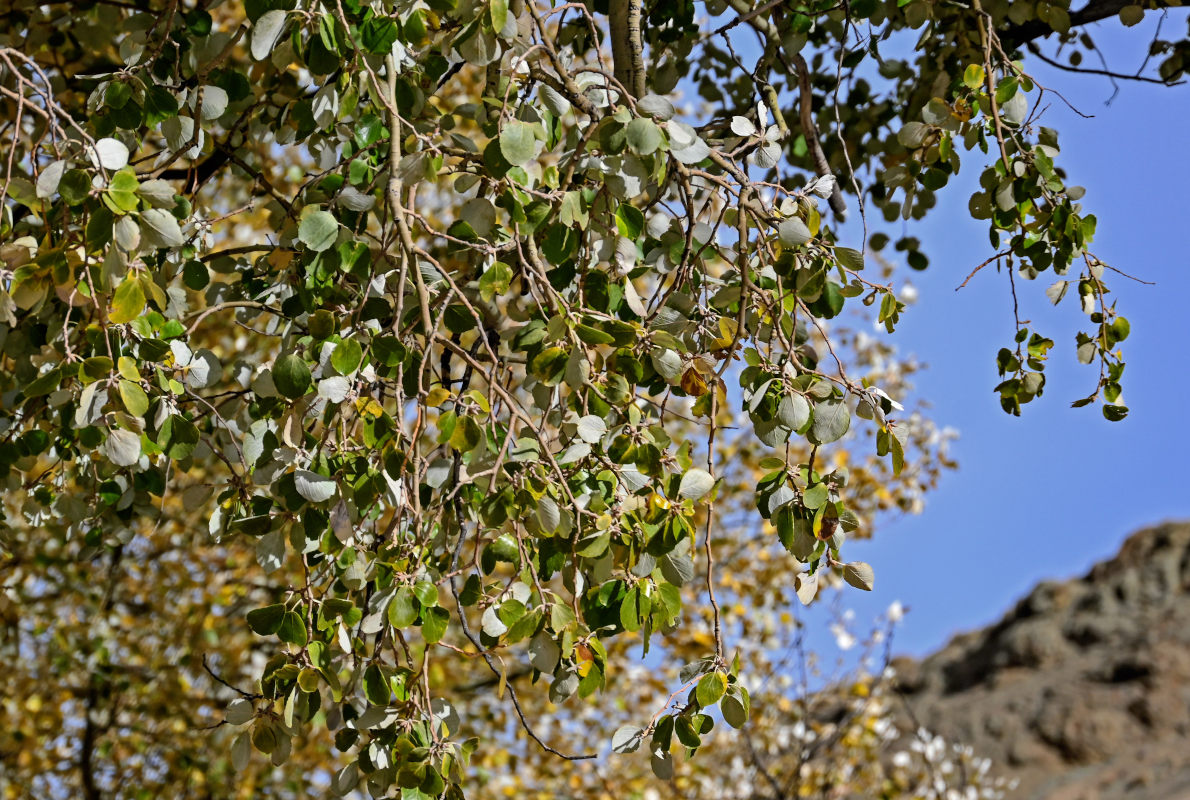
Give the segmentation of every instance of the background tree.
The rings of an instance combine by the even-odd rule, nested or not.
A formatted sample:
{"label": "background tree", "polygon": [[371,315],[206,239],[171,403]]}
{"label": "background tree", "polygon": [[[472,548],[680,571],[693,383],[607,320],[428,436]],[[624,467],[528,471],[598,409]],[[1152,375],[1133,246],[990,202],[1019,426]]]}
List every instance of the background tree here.
{"label": "background tree", "polygon": [[[881,510],[915,511],[947,460],[944,434],[902,406],[915,365],[865,330],[875,321],[891,332],[906,304],[894,294],[884,221],[923,217],[966,155],[984,168],[969,212],[987,222],[993,255],[971,267],[1007,275],[1013,308],[1019,283],[1053,270],[1050,300],[1080,303],[1089,318],[1075,356],[1099,367],[1090,402],[1117,420],[1127,324],[1107,295],[1107,267],[1089,251],[1096,223],[1059,167],[1058,134],[1037,121],[1051,91],[1025,71],[1032,56],[1081,71],[1095,21],[1139,22],[1145,6],[1096,0],[1076,10],[1059,3],[771,2],[557,4],[457,1],[203,4],[101,1],[92,3],[6,3],[0,10],[0,95],[3,117],[0,469],[6,482],[0,549],[7,691],[0,712],[1,784],[7,793],[99,797],[498,793],[513,770],[532,790],[583,795],[611,791],[596,753],[640,749],[663,781],[719,727],[745,725],[754,701],[781,706],[762,678],[791,632],[787,608],[832,581],[870,589],[872,567],[845,559],[847,535],[868,536]],[[1022,320],[998,357],[1000,402],[1011,414],[1042,393],[1051,338]],[[1188,41],[1155,39],[1145,80],[1180,81]],[[902,236],[894,247],[914,269],[928,264],[919,241]],[[626,768],[612,794],[646,790],[650,778]],[[839,230],[849,207],[863,225]]]}

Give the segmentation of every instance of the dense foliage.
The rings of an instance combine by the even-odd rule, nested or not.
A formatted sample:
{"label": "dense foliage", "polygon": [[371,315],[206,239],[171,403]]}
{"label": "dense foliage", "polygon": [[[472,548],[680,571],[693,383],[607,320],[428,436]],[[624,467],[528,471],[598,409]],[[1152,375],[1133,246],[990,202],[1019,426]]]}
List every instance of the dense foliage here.
{"label": "dense foliage", "polygon": [[[476,794],[515,769],[531,789],[577,795],[641,791],[578,761],[553,779],[560,762],[641,749],[662,781],[724,725],[743,727],[793,596],[808,604],[826,582],[872,588],[872,567],[846,558],[847,535],[868,535],[880,510],[915,511],[947,460],[945,434],[903,404],[915,366],[869,330],[874,321],[891,334],[907,304],[894,290],[894,260],[926,268],[922,243],[883,232],[930,211],[963,160],[982,173],[968,210],[986,223],[994,255],[975,267],[1007,276],[1003,303],[1049,273],[1051,301],[1081,303],[1089,324],[1074,336],[1077,360],[1098,366],[1089,402],[1117,420],[1126,334],[1091,246],[1096,222],[1059,165],[1058,134],[1037,119],[1050,93],[1025,71],[1026,53],[1076,69],[1095,46],[1084,26],[1105,18],[1133,26],[1154,3],[971,2],[601,0],[552,6],[523,0],[314,0],[9,2],[0,5],[0,349],[0,466],[6,485],[0,543],[0,651],[10,675],[0,709],[0,785],[10,796],[181,797]],[[1052,338],[1021,320],[997,359],[1001,405],[1012,414],[1042,393]],[[1153,40],[1151,81],[1178,82],[1190,58],[1187,41]],[[836,223],[849,211],[863,222],[845,242]]]}

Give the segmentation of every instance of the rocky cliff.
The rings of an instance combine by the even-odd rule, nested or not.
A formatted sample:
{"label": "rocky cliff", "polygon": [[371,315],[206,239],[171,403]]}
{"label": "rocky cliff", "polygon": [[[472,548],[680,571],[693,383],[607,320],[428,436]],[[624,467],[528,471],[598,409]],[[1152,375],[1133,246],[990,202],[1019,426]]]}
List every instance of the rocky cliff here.
{"label": "rocky cliff", "polygon": [[993,758],[1000,773],[1020,780],[1014,796],[1023,800],[1190,800],[1190,522],[1164,524],[1133,534],[1116,557],[1099,564],[1080,580],[1041,583],[996,625],[955,637],[945,648],[921,662],[897,660],[899,687],[916,722],[953,740],[971,744],[979,754]]}

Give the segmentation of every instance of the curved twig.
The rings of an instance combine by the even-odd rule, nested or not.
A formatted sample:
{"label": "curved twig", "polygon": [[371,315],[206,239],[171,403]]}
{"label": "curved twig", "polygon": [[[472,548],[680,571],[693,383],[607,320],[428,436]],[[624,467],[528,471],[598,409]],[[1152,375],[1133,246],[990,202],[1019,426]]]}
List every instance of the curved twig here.
{"label": "curved twig", "polygon": [[[818,130],[813,118],[813,96],[810,81],[810,70],[804,58],[799,53],[793,55],[793,61],[797,71],[800,94],[799,103],[800,118],[802,130],[814,162],[817,175],[823,177],[833,174],[821,145]],[[843,218],[846,214],[846,204],[837,180],[828,202],[831,208],[838,217]]]}

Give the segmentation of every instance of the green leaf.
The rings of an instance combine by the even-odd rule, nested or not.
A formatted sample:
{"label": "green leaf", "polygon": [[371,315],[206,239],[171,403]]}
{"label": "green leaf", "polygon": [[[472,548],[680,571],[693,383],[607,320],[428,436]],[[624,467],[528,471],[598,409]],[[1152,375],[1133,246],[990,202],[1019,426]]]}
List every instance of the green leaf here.
{"label": "green leaf", "polygon": [[[534,634],[540,626],[542,621],[542,615],[539,609],[536,609],[517,618],[507,630],[505,637],[507,643],[512,644],[523,640]],[[507,617],[510,621],[513,617]],[[499,610],[503,612],[503,607]],[[545,634],[544,629],[541,634]],[[552,669],[542,671],[552,671]],[[499,623],[503,625],[504,621]]]}
{"label": "green leaf", "polygon": [[489,5],[489,13],[491,26],[494,32],[498,33],[503,30],[506,24],[509,10],[507,0],[490,0]]}
{"label": "green leaf", "polygon": [[233,725],[241,725],[250,722],[255,716],[255,707],[250,699],[244,697],[240,697],[231,701],[228,705],[225,716],[227,723]]}
{"label": "green leaf", "polygon": [[516,121],[512,121],[500,132],[499,139],[500,151],[503,156],[511,165],[518,166],[527,163],[535,156],[536,139],[533,126],[527,123]]}
{"label": "green leaf", "polygon": [[823,506],[829,498],[829,489],[825,483],[819,483],[807,488],[803,493],[802,502],[806,509],[815,510]]}
{"label": "green leaf", "polygon": [[680,743],[685,746],[692,749],[700,747],[702,743],[700,735],[695,729],[690,716],[685,714],[676,716],[674,731]]}
{"label": "green leaf", "polygon": [[921,122],[915,121],[909,121],[898,133],[897,138],[898,142],[907,148],[912,150],[921,147],[929,135],[931,131],[930,127]]}
{"label": "green leaf", "polygon": [[561,516],[560,509],[555,499],[548,495],[544,495],[538,502],[537,511],[537,517],[542,530],[547,533],[551,534],[557,531],[560,524]]}
{"label": "green leaf", "polygon": [[48,394],[58,388],[62,377],[62,371],[60,367],[55,367],[31,381],[23,389],[23,394],[25,398],[34,398]]}
{"label": "green leaf", "polygon": [[1134,4],[1122,7],[1119,12],[1119,19],[1126,27],[1131,27],[1136,25],[1143,21],[1144,13],[1144,7]]}
{"label": "green leaf", "polygon": [[795,393],[782,398],[777,410],[777,417],[782,426],[798,433],[804,433],[809,424],[811,416],[811,408],[809,403],[803,395]]}
{"label": "green leaf", "polygon": [[77,206],[82,204],[90,194],[92,187],[91,176],[82,169],[71,169],[64,174],[58,186],[58,190],[63,200],[70,206]]}
{"label": "green leaf", "polygon": [[119,394],[126,410],[135,417],[142,417],[149,410],[150,402],[141,386],[128,380],[120,380],[119,385]]}
{"label": "green leaf", "polygon": [[387,617],[390,625],[399,630],[409,627],[417,620],[418,612],[412,589],[407,586],[401,586],[396,591],[387,609]]}
{"label": "green leaf", "polygon": [[[544,673],[552,673],[559,662],[561,653],[561,649],[555,640],[547,630],[542,629],[531,640],[528,647],[530,662],[534,668]],[[512,637],[513,630],[509,631],[509,641],[514,641]]]}
{"label": "green leaf", "polygon": [[372,16],[363,26],[361,32],[361,40],[365,48],[370,52],[377,55],[386,55],[390,53],[399,34],[398,28],[394,19],[386,16]]}
{"label": "green leaf", "polygon": [[617,228],[623,236],[635,241],[640,235],[644,227],[645,221],[643,212],[630,204],[624,203],[617,208],[616,217]]}
{"label": "green leaf", "polygon": [[648,155],[654,152],[662,145],[663,139],[660,129],[651,119],[643,118],[636,118],[629,123],[626,129],[626,139],[629,147],[639,155]]}
{"label": "green leaf", "polygon": [[615,343],[615,337],[600,329],[584,324],[578,324],[575,328],[575,332],[579,339],[585,343],[591,345],[603,345]]}
{"label": "green leaf", "polygon": [[706,708],[714,706],[724,695],[727,689],[727,679],[724,673],[716,671],[706,675],[698,682],[696,690],[696,699],[701,707]]}
{"label": "green leaf", "polygon": [[846,405],[842,400],[832,398],[815,404],[813,412],[813,420],[808,435],[809,440],[814,444],[818,445],[830,443],[838,440],[846,434],[850,425],[850,413]]}
{"label": "green leaf", "polygon": [[496,261],[488,268],[479,279],[479,286],[482,299],[486,302],[490,302],[497,297],[501,297],[507,293],[511,282],[514,276],[512,268],[504,262]]}
{"label": "green leaf", "polygon": [[79,369],[79,378],[84,383],[90,383],[109,376],[114,366],[111,358],[104,356],[96,356],[84,359]]}
{"label": "green leaf", "polygon": [[280,628],[286,612],[285,604],[275,604],[247,612],[246,619],[249,626],[257,635],[270,635],[276,633]]}
{"label": "green leaf", "polygon": [[292,353],[281,356],[277,359],[272,370],[272,376],[274,384],[281,395],[290,399],[296,399],[306,394],[312,383],[312,377],[310,367],[302,357]]}
{"label": "green leaf", "polygon": [[668,751],[654,750],[650,759],[650,767],[655,776],[660,780],[667,781],[673,778],[674,772],[672,757]]}
{"label": "green leaf", "polygon": [[747,721],[750,713],[750,699],[746,689],[737,684],[731,687],[720,703],[720,707],[725,721],[734,728],[741,729]]}
{"label": "green leaf", "polygon": [[299,224],[298,233],[299,240],[314,252],[322,252],[333,246],[338,236],[339,224],[336,218],[330,212],[319,210],[314,210],[303,214]]}
{"label": "green leaf", "polygon": [[423,637],[427,643],[432,644],[439,642],[444,636],[450,620],[450,613],[444,608],[436,606],[423,611],[422,631]]}
{"label": "green leaf", "polygon": [[191,260],[186,263],[183,268],[183,282],[186,287],[196,291],[202,291],[210,282],[210,273],[207,267],[201,261]]}
{"label": "green leaf", "polygon": [[619,615],[621,626],[627,631],[631,632],[639,630],[641,626],[641,621],[639,611],[639,589],[633,588],[627,592],[621,603],[619,611]]}
{"label": "green leaf", "polygon": [[899,476],[904,467],[904,451],[903,446],[899,438],[890,431],[889,436],[889,443],[894,477]]}
{"label": "green leaf", "polygon": [[847,268],[855,271],[859,271],[863,270],[865,263],[863,254],[857,250],[845,247],[836,247],[834,253],[840,264]]}
{"label": "green leaf", "polygon": [[1102,410],[1103,416],[1109,421],[1121,421],[1128,415],[1128,408],[1121,405],[1105,404]]}
{"label": "green leaf", "polygon": [[173,415],[168,418],[159,431],[157,441],[158,446],[173,460],[182,460],[188,457],[193,451],[199,440],[198,430],[193,423],[179,415]]}
{"label": "green leaf", "polygon": [[373,705],[380,706],[386,706],[391,698],[391,690],[383,672],[377,664],[373,663],[366,668],[363,680],[364,697]]}
{"label": "green leaf", "polygon": [[413,587],[414,594],[423,607],[427,608],[436,606],[439,601],[439,593],[436,584],[427,579],[421,579],[416,582]]}
{"label": "green leaf", "polygon": [[362,348],[357,339],[347,339],[339,342],[336,346],[331,356],[331,362],[336,371],[343,375],[350,375],[358,369],[362,360]]}
{"label": "green leaf", "polygon": [[283,641],[303,648],[307,643],[308,639],[306,626],[302,616],[295,611],[290,610],[285,613],[277,632],[279,638]]}
{"label": "green leaf", "polygon": [[144,108],[146,115],[147,124],[154,126],[167,119],[177,116],[179,109],[177,98],[165,87],[155,85],[146,89],[145,94]]}

